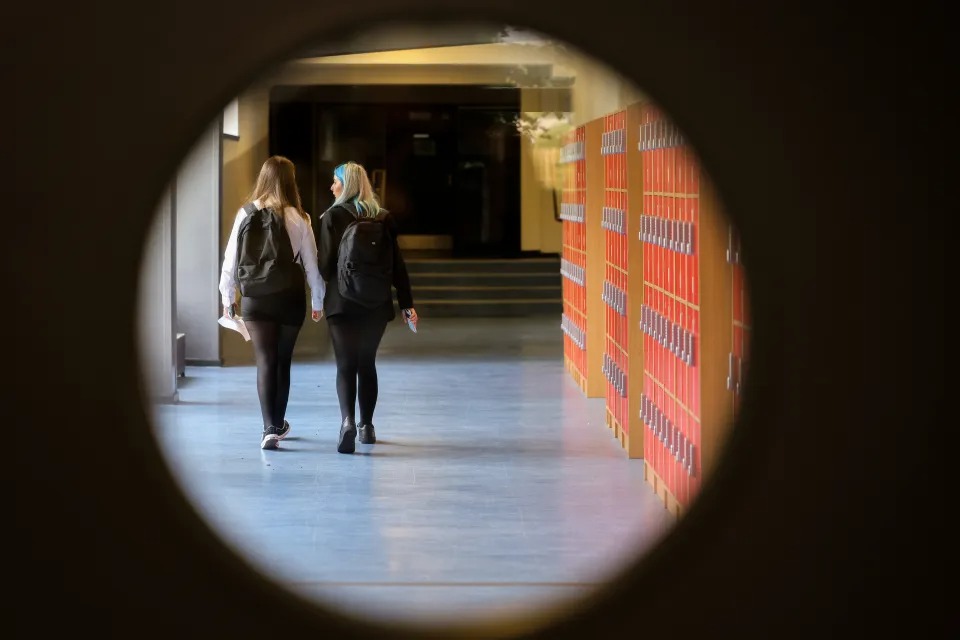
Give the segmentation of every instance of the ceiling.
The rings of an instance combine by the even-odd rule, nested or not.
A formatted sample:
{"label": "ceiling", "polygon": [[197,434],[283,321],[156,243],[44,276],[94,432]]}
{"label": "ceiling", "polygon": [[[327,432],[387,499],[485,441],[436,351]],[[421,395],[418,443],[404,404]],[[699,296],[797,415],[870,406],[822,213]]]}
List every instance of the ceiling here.
{"label": "ceiling", "polygon": [[333,41],[328,41],[303,48],[298,54],[298,58],[313,58],[329,56],[429,48],[499,43],[537,42],[543,39],[536,34],[520,30],[504,25],[497,26],[480,24],[466,25],[460,24],[440,24],[430,25],[421,24],[417,25],[394,25],[364,32],[355,36]]}

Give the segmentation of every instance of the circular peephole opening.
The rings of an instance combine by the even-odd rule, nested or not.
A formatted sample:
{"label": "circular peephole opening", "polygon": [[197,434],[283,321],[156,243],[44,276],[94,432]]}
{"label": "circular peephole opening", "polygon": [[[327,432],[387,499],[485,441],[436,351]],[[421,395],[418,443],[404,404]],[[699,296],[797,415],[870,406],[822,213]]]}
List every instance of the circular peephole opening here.
{"label": "circular peephole opening", "polygon": [[[274,582],[323,606],[379,623],[462,624],[512,616],[529,619],[557,607],[565,612],[644,556],[691,506],[716,464],[741,398],[751,329],[740,243],[689,141],[660,107],[612,70],[550,37],[508,27],[394,26],[331,45],[311,47],[251,85],[225,107],[181,164],[158,208],[141,277],[141,346],[157,441],[185,496],[231,549]],[[394,286],[380,303],[362,306],[350,282],[370,282],[345,266],[348,252]],[[290,262],[301,257],[285,286],[266,292],[270,260]],[[377,232],[392,245],[385,254],[361,244]],[[398,309],[413,306],[420,320],[412,325]],[[236,317],[223,317],[226,302],[237,302]]]}

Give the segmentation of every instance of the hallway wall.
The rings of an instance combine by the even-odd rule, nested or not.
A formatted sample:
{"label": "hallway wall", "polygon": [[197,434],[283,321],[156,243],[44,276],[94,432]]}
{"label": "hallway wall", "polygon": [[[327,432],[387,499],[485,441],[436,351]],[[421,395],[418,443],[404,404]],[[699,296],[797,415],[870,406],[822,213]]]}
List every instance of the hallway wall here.
{"label": "hallway wall", "polygon": [[156,214],[146,239],[140,273],[138,313],[137,311],[143,394],[149,400],[155,402],[170,402],[176,400],[176,320],[175,316],[176,286],[176,271],[174,245],[175,221],[172,189],[168,189],[158,204]]}
{"label": "hallway wall", "polygon": [[220,307],[216,283],[219,277],[220,263],[221,150],[219,123],[205,132],[185,160],[177,174],[175,199],[176,231],[175,235],[177,300],[176,307],[178,332],[186,334],[186,359],[193,364],[220,364],[219,328],[216,323]]}

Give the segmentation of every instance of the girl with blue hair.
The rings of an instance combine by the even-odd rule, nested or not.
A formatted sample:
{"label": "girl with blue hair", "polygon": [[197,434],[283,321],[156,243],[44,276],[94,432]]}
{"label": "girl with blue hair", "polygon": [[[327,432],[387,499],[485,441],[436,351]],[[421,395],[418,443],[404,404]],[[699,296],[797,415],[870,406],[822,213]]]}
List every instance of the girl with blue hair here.
{"label": "girl with blue hair", "polygon": [[[389,299],[375,308],[369,308],[343,296],[337,285],[339,253],[342,237],[354,221],[370,219],[382,222],[392,243],[392,286],[396,290],[398,303],[406,318],[415,326],[418,320],[414,305],[408,272],[397,242],[397,228],[395,220],[378,202],[364,168],[357,163],[348,162],[335,167],[331,190],[335,198],[334,204],[314,221],[313,228],[316,239],[319,271],[324,281],[333,284],[327,287],[323,302],[323,311],[327,321],[337,364],[336,386],[342,419],[337,449],[341,453],[353,453],[358,432],[361,444],[373,444],[376,440],[373,418],[378,396],[378,381],[375,359],[387,323],[396,318],[393,300]],[[359,403],[359,426],[354,412]]]}

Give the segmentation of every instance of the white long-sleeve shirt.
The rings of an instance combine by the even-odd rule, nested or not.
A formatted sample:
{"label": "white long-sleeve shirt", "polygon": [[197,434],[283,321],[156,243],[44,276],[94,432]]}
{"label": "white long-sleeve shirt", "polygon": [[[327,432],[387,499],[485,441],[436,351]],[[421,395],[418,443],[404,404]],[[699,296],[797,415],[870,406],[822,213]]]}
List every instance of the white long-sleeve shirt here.
{"label": "white long-sleeve shirt", "polygon": [[[304,219],[294,207],[286,207],[284,217],[285,227],[289,235],[294,255],[299,254],[299,259],[304,268],[307,282],[310,288],[312,308],[315,311],[322,311],[325,285],[318,271],[316,241],[309,221]],[[236,279],[237,237],[241,223],[248,215],[242,207],[238,212],[225,250],[219,286],[223,305],[227,306],[236,302],[238,286]],[[260,208],[262,203],[255,201],[255,205]]]}

